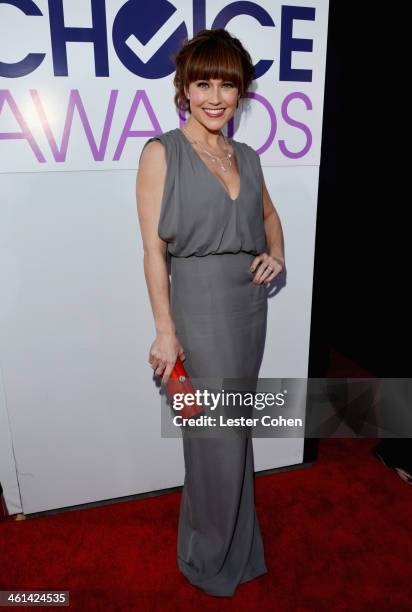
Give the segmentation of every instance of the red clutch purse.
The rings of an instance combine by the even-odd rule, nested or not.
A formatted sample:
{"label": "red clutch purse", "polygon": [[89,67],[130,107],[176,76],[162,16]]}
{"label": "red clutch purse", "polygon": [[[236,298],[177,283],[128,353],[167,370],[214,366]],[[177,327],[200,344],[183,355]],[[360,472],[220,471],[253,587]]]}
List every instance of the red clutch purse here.
{"label": "red clutch purse", "polygon": [[[173,398],[176,393],[183,394],[195,394],[195,390],[185,369],[179,356],[178,356],[173,369],[166,384],[166,389],[173,403]],[[201,404],[197,403],[195,397],[194,397],[189,400],[194,404],[186,404],[183,398],[178,400],[185,405],[180,409],[174,408],[175,411],[184,418],[192,418],[197,416],[203,412],[203,407]]]}

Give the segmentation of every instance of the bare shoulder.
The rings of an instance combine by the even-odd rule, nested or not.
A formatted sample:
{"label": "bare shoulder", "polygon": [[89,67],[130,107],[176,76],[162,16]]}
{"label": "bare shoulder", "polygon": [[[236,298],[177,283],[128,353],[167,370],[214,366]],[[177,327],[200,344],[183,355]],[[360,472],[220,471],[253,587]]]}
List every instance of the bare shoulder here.
{"label": "bare shoulder", "polygon": [[146,166],[153,163],[162,165],[165,161],[165,146],[161,140],[154,139],[146,142],[142,150],[139,161],[139,166]]}
{"label": "bare shoulder", "polygon": [[161,201],[163,186],[167,169],[164,143],[159,140],[153,138],[146,141],[140,155],[136,180],[136,188],[137,204],[140,218],[142,223],[147,219],[153,220],[154,216],[158,215]]}
{"label": "bare shoulder", "polygon": [[152,140],[145,143],[139,159],[137,177],[138,185],[143,189],[146,187],[150,192],[158,183],[162,181],[166,174],[167,169],[165,148],[163,143],[157,140]]}

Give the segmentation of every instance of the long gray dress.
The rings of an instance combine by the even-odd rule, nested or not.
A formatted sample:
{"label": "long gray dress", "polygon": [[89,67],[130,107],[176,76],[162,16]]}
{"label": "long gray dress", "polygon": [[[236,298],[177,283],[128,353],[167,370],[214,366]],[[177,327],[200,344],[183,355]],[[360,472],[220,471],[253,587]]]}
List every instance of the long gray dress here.
{"label": "long gray dress", "polygon": [[[185,367],[191,377],[257,378],[264,347],[267,313],[266,286],[253,283],[249,267],[256,254],[264,252],[266,248],[262,202],[262,171],[258,155],[249,145],[231,139],[238,163],[241,179],[241,190],[238,198],[233,200],[219,179],[212,173],[180,129],[176,128],[146,141],[159,140],[165,147],[167,169],[158,230],[159,237],[168,243],[168,252],[171,258],[171,307],[177,335],[186,352]],[[177,561],[179,569],[188,580],[208,594],[218,596],[232,596],[238,585],[267,572],[260,528],[255,508],[253,447],[251,436],[189,437],[183,433],[185,479],[181,499],[177,543]]]}

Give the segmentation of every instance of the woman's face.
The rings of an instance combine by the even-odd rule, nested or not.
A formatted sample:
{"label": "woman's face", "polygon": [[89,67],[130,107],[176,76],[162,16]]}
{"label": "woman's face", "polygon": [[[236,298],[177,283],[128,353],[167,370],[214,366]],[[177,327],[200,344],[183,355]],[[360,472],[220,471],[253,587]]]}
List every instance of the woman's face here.
{"label": "woman's face", "polygon": [[185,92],[190,98],[191,116],[202,124],[208,129],[213,130],[220,130],[225,123],[232,117],[236,109],[238,98],[238,89],[232,82],[219,79],[211,79],[207,80],[198,80],[190,83],[189,90]]}

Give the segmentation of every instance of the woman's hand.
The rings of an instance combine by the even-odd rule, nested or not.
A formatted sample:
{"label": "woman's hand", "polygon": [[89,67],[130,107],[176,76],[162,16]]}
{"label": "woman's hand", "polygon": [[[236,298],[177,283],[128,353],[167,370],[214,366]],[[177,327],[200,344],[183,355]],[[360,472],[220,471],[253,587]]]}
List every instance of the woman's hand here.
{"label": "woman's hand", "polygon": [[270,255],[266,253],[263,253],[255,257],[250,267],[251,272],[254,272],[258,266],[258,270],[252,280],[255,284],[269,283],[284,269],[285,261],[283,257]]}
{"label": "woman's hand", "polygon": [[150,348],[148,362],[157,376],[164,375],[160,384],[166,385],[168,381],[178,356],[180,357],[181,361],[185,361],[186,357],[184,350],[179,340],[174,332],[159,332],[156,337]]}

